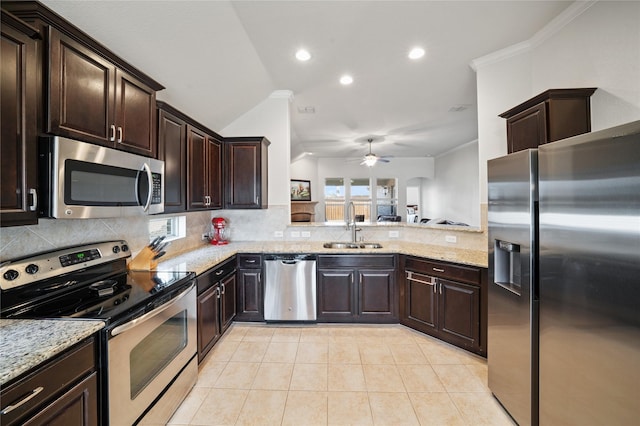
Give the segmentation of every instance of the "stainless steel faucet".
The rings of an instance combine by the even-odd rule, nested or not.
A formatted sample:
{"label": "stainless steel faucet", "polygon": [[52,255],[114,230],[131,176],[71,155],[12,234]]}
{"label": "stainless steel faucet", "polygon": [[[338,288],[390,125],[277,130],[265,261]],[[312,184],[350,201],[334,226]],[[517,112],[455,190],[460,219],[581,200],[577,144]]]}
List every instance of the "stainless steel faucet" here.
{"label": "stainless steel faucet", "polygon": [[352,234],[352,242],[355,243],[357,242],[357,232],[362,230],[361,228],[357,228],[356,223],[356,215],[355,204],[351,200],[347,207],[347,229],[350,229]]}

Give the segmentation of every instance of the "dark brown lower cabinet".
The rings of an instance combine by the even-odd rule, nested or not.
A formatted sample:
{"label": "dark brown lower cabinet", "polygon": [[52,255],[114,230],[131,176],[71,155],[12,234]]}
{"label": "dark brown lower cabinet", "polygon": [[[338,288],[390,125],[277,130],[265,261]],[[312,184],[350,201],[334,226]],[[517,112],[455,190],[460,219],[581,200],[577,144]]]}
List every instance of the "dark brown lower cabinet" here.
{"label": "dark brown lower cabinet", "polygon": [[234,257],[198,276],[197,281],[198,295],[197,300],[198,362],[202,361],[207,354],[230,325],[236,314],[236,278],[235,257]]}
{"label": "dark brown lower cabinet", "polygon": [[326,322],[394,323],[398,320],[397,312],[395,255],[318,255],[317,292],[317,309],[318,321]]}
{"label": "dark brown lower cabinet", "polygon": [[0,396],[0,424],[7,426],[15,425],[92,426],[98,425],[98,396],[95,361],[96,351],[94,339],[90,338],[76,345],[13,382],[3,386]]}
{"label": "dark brown lower cabinet", "polygon": [[264,321],[264,305],[262,275],[262,256],[259,254],[238,254],[238,262],[237,283],[238,287],[237,310],[236,319],[240,321]]}
{"label": "dark brown lower cabinet", "polygon": [[404,281],[400,291],[401,303],[400,323],[475,353],[486,355],[486,271],[481,268],[428,260],[407,256],[404,263]]}

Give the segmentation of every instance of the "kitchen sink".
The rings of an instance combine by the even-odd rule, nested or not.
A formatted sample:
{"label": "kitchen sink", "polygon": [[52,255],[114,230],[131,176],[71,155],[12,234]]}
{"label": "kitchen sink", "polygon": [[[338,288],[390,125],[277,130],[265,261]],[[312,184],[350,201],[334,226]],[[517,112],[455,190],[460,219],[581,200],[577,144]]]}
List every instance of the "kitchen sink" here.
{"label": "kitchen sink", "polygon": [[363,243],[341,242],[329,242],[323,244],[323,248],[344,249],[375,249],[382,248],[382,245],[378,243],[373,243],[369,242],[367,243],[361,242]]}

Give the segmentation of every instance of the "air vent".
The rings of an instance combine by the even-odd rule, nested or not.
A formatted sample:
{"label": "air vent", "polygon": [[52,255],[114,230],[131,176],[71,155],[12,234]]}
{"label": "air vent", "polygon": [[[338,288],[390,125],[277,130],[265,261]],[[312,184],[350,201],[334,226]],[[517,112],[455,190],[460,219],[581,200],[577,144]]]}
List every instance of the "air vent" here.
{"label": "air vent", "polygon": [[449,112],[461,112],[469,108],[472,105],[466,104],[461,104],[459,105],[455,105],[451,107],[448,111]]}
{"label": "air vent", "polygon": [[315,112],[315,107],[309,106],[305,106],[307,107],[298,107],[297,109],[299,113],[304,114],[314,114]]}

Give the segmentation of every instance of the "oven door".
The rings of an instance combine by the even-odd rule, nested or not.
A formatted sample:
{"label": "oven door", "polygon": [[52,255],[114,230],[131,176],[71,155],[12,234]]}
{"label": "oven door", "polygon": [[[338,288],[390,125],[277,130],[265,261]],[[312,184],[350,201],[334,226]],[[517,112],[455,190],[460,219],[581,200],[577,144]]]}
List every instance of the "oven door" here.
{"label": "oven door", "polygon": [[196,293],[195,284],[191,284],[188,288],[175,298],[147,314],[107,331],[109,335],[107,344],[108,360],[108,401],[109,423],[113,425],[131,425],[140,417],[165,390],[195,355],[197,351],[196,322]]}

